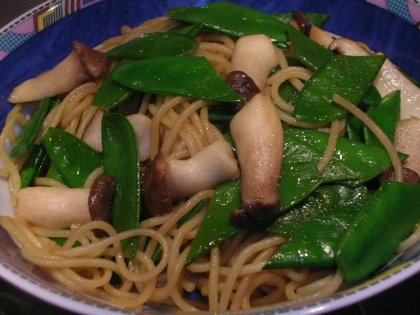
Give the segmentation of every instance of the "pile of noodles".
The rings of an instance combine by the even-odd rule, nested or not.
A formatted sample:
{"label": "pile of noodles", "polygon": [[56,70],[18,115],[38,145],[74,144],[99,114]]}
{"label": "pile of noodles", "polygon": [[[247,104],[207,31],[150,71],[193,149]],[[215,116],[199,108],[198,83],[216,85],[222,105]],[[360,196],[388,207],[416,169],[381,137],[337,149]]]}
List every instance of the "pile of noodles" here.
{"label": "pile of noodles", "polygon": [[[44,270],[55,279],[73,290],[97,297],[120,307],[141,310],[146,303],[174,305],[182,311],[208,310],[213,311],[238,310],[274,304],[278,307],[284,307],[330,296],[339,289],[343,279],[338,270],[315,272],[305,269],[261,270],[269,258],[288,239],[244,230],[216,247],[208,254],[185,268],[185,262],[191,243],[205,215],[206,207],[194,218],[180,226],[176,223],[197,204],[204,200],[210,201],[214,191],[206,190],[180,202],[171,214],[142,220],[138,229],[117,234],[111,225],[102,221],[93,221],[83,225],[73,225],[67,230],[52,230],[28,225],[18,218],[1,217],[0,223],[20,246],[23,257]],[[176,96],[151,95],[145,94],[139,101],[139,112],[152,118],[151,159],[161,149],[166,156],[182,159],[191,157],[216,140],[223,139],[221,132],[209,121],[208,113],[213,103]],[[278,93],[279,86],[288,80],[299,90],[311,75],[311,70],[288,65],[283,50],[277,49],[280,70],[268,80],[267,90],[277,107],[279,118],[283,123],[303,128],[316,128],[330,133],[329,145],[318,167],[321,172],[327,166],[332,156],[338,136],[344,134],[346,121],[342,119],[324,127],[297,121],[291,114],[293,106],[284,101]],[[59,106],[53,109],[45,120],[38,142],[49,127],[59,127],[81,138],[86,127],[99,108],[90,105],[101,82],[85,83],[67,94]],[[27,156],[11,159],[6,152],[6,147],[14,144],[16,125],[23,125],[26,119],[21,111],[26,104],[17,104],[11,111],[0,139],[0,158],[5,166],[0,171],[0,176],[8,176],[12,199],[21,186],[19,172]],[[197,38],[200,47],[194,54],[206,57],[224,77],[231,69],[230,61],[236,42],[225,35],[202,33]],[[160,17],[133,29],[122,27],[122,35],[108,40],[98,49],[105,51],[148,32],[164,31],[177,26],[177,22]],[[127,259],[124,255],[120,244],[120,240],[137,235],[140,239],[136,260]],[[402,169],[395,150],[379,130],[377,134],[389,152],[396,170]],[[37,178],[35,185],[58,186],[62,184],[48,178]],[[355,107],[336,95],[334,100],[352,111]],[[376,126],[362,113],[355,113],[374,131]],[[103,230],[110,236],[98,239],[93,232],[96,228]],[[63,238],[68,239],[61,248],[50,238]],[[85,184],[89,187],[102,170],[97,170]],[[201,297],[197,299],[190,298],[192,292],[199,292]],[[158,247],[162,253],[157,261],[154,256]]]}

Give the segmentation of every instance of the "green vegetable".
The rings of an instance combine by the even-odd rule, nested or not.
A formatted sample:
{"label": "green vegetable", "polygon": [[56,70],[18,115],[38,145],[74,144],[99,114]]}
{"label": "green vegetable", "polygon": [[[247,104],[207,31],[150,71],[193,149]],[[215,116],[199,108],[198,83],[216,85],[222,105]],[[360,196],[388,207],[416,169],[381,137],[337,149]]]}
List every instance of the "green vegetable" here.
{"label": "green vegetable", "polygon": [[287,25],[272,17],[259,11],[253,9],[229,2],[216,2],[200,7],[195,7],[191,6],[172,9],[168,10],[168,16],[173,19],[192,24],[201,23],[207,28],[219,33],[223,33],[236,38],[256,34],[265,34],[275,43],[285,48],[287,39]]}
{"label": "green vegetable", "polygon": [[[103,156],[104,173],[113,177],[117,182],[117,189],[111,211],[112,223],[117,232],[121,232],[139,227],[141,201],[140,194],[141,190],[140,175],[140,161],[136,137],[133,128],[125,116],[117,113],[112,113],[103,115],[102,124],[102,134]],[[134,237],[122,241],[123,248],[129,257],[135,259],[137,252],[138,237]]]}
{"label": "green vegetable", "polygon": [[[329,19],[330,15],[330,14],[323,13],[319,13],[305,12],[304,14],[307,16],[314,26],[316,26],[320,27]],[[271,16],[285,24],[289,23],[293,18],[292,13],[277,13],[275,14],[271,14]]]}
{"label": "green vegetable", "polygon": [[205,57],[162,57],[142,60],[128,60],[116,68],[111,74],[112,79],[118,83],[131,89],[144,92],[159,94],[177,95],[193,97],[193,98],[227,102],[232,102],[243,101],[242,97],[235,93]]}
{"label": "green vegetable", "polygon": [[34,142],[38,135],[40,129],[44,120],[50,109],[51,105],[51,98],[46,98],[40,102],[38,109],[34,113],[23,127],[17,138],[15,143],[10,153],[10,157],[14,158],[21,155],[26,153],[33,146]]}
{"label": "green vegetable", "polygon": [[[230,212],[235,209],[241,209],[240,180],[234,180],[223,184],[216,188],[215,193],[211,201],[205,218],[201,224],[187,257],[186,265],[190,264],[226,239],[238,233],[240,229],[230,221],[229,216]],[[305,198],[315,189],[319,186],[322,180],[315,164],[311,163],[296,163],[292,164],[283,165],[278,187],[282,202],[281,210],[284,211],[290,208]]]}
{"label": "green vegetable", "polygon": [[113,81],[110,76],[109,76],[104,79],[98,91],[95,95],[92,105],[95,106],[106,109],[110,109],[114,108],[118,106],[122,103],[130,98],[134,93],[132,90]]}
{"label": "green vegetable", "polygon": [[91,173],[94,170],[102,166],[102,157],[100,153],[75,136],[61,129],[50,127],[42,140],[42,143],[46,150],[53,164],[68,186],[74,188],[78,188],[83,187],[86,179]]}
{"label": "green vegetable", "polygon": [[[400,119],[400,102],[401,92],[402,91],[398,90],[391,93],[384,97],[382,101],[377,107],[373,107],[369,109],[366,113],[382,130],[393,143],[396,129],[396,124]],[[366,144],[371,145],[382,146],[382,145],[375,135],[364,125],[364,138]]]}
{"label": "green vegetable", "polygon": [[343,117],[347,115],[347,111],[332,101],[332,95],[336,92],[354,104],[358,104],[363,98],[369,89],[373,81],[376,77],[386,58],[384,55],[366,56],[354,56],[332,55],[330,59],[320,68],[314,74],[306,83],[299,96],[295,105],[294,115],[298,120],[319,123],[327,123]]}
{"label": "green vegetable", "polygon": [[388,181],[383,184],[369,199],[361,211],[357,216],[345,234],[339,246],[337,258],[337,264],[341,271],[346,281],[350,282],[359,280],[367,276],[387,261],[393,254],[400,243],[407,237],[414,227],[420,220],[420,185],[407,183],[403,183],[392,181]]}
{"label": "green vegetable", "polygon": [[43,146],[39,145],[40,146],[35,146],[33,150],[20,171],[21,181],[21,188],[25,188],[30,186],[38,175],[47,158],[46,151]]}
{"label": "green vegetable", "polygon": [[[339,137],[333,157],[333,159],[343,164],[354,172],[358,174],[357,179],[347,180],[340,183],[348,186],[355,187],[368,181],[376,177],[392,166],[389,156],[386,151],[382,148],[367,145],[357,141],[352,141],[343,137]],[[329,135],[319,131],[294,128],[285,129],[285,137],[293,136],[310,145],[315,147],[324,152],[328,142]],[[401,159],[405,159],[406,155],[400,154]]]}
{"label": "green vegetable", "polygon": [[121,59],[125,58],[136,59],[144,59],[168,56],[184,56],[193,53],[198,47],[198,42],[191,37],[190,36],[174,32],[157,32],[153,33],[149,33],[123,44],[114,48],[106,53],[109,59]]}
{"label": "green vegetable", "polygon": [[184,27],[171,30],[171,32],[174,32],[180,34],[187,35],[191,37],[195,37],[196,36],[203,30],[204,26],[204,25],[200,24],[195,24],[189,25]]}
{"label": "green vegetable", "polygon": [[289,268],[314,267],[330,267],[335,265],[335,258],[338,246],[342,236],[356,215],[363,206],[367,197],[368,192],[366,187],[360,186],[355,189],[337,185],[328,185],[320,187],[309,196],[306,200],[279,217],[268,229],[268,233],[286,237],[290,240],[276,252],[268,262],[264,269]]}
{"label": "green vegetable", "polygon": [[291,25],[288,25],[288,32],[293,50],[296,57],[300,62],[311,70],[315,71],[322,67],[326,61],[330,59],[333,54],[332,52],[303,34],[301,32]]}

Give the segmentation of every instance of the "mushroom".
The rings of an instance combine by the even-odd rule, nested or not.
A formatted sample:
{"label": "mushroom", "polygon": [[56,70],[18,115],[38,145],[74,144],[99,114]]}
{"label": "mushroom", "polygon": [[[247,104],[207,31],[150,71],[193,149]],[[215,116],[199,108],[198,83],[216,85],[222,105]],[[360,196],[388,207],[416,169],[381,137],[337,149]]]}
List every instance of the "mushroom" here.
{"label": "mushroom", "polygon": [[[139,150],[140,160],[142,162],[148,159],[150,155],[150,141],[151,123],[151,119],[145,115],[141,114],[135,114],[127,116],[127,117],[135,133],[138,145]],[[103,115],[103,111],[97,111],[92,119],[88,125],[81,139],[98,151],[102,152],[102,138],[101,124]]]}
{"label": "mushroom", "polygon": [[87,47],[81,43],[75,42],[73,51],[62,61],[52,69],[44,72],[34,78],[25,81],[15,88],[9,96],[8,101],[12,103],[19,103],[40,100],[46,97],[52,97],[63,93],[67,93],[79,85],[93,79],[100,77],[106,71],[107,63],[107,58],[105,54]]}
{"label": "mushroom", "polygon": [[232,57],[232,71],[238,70],[247,74],[255,83],[258,88],[263,91],[268,77],[271,71],[278,65],[278,61],[275,49],[269,37],[265,35],[260,34],[258,35],[251,35],[243,37],[237,40]]}
{"label": "mushroom", "polygon": [[88,199],[88,206],[90,214],[92,220],[99,220],[107,222],[111,222],[111,218],[110,211],[112,204],[113,199],[115,195],[117,184],[116,180],[111,176],[104,174],[96,178],[91,187]]}
{"label": "mushroom", "polygon": [[[229,72],[226,78],[226,81],[232,89],[244,98],[247,103],[252,97],[260,92],[260,90],[255,83],[245,72],[236,70]],[[236,112],[242,108],[245,103],[240,102],[234,110]]]}
{"label": "mushroom", "polygon": [[313,25],[310,19],[301,11],[297,10],[293,10],[292,13],[292,14],[294,21],[298,27],[298,28],[301,32],[307,36],[309,36]]}
{"label": "mushroom", "polygon": [[99,152],[102,152],[102,136],[101,127],[102,119],[104,112],[101,110],[97,110],[95,114],[87,126],[82,136],[82,140],[93,148]]}
{"label": "mushroom", "polygon": [[420,175],[420,118],[414,117],[409,118],[411,119],[404,119],[399,121],[396,126],[395,141],[395,146],[398,151],[410,155],[404,162],[404,166],[411,169],[415,171]]}
{"label": "mushroom", "polygon": [[91,221],[88,205],[88,200],[90,189],[86,188],[63,188],[38,186],[25,188],[17,192],[15,202],[15,210],[18,216],[30,224],[41,227],[53,229],[64,229],[69,228],[71,224],[82,224]]}
{"label": "mushroom", "polygon": [[212,189],[225,182],[239,176],[239,168],[231,147],[225,140],[217,140],[192,157],[184,160],[166,157],[160,151],[156,156],[152,164],[147,170],[144,175],[144,191],[145,199],[149,201],[148,210],[152,215],[162,215],[172,210],[168,205],[168,199],[171,205],[173,201],[192,196],[198,192],[203,190]]}
{"label": "mushroom", "polygon": [[231,221],[240,227],[245,228],[251,228],[268,222],[280,212],[280,198],[277,186],[280,175],[284,142],[282,124],[279,118],[274,105],[271,100],[269,95],[264,93],[259,93],[252,98],[233,118],[230,124],[230,130],[236,146],[241,172],[241,187],[242,209],[233,210],[230,216]]}

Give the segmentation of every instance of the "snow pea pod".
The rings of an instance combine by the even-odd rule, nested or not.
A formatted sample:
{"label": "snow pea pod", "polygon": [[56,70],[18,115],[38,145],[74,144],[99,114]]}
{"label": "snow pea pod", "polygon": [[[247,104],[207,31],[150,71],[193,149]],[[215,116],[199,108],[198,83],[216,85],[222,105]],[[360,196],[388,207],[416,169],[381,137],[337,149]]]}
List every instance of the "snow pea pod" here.
{"label": "snow pea pod", "polygon": [[296,57],[301,63],[310,69],[314,71],[318,70],[333,54],[332,52],[316,42],[306,36],[294,27],[292,25],[288,25],[288,32],[293,50]]}
{"label": "snow pea pod", "polygon": [[354,189],[338,185],[326,185],[320,187],[304,201],[281,216],[269,227],[268,232],[271,234],[283,236],[290,240],[276,252],[268,262],[264,268],[267,269],[313,267],[330,267],[335,265],[335,259],[338,247],[342,236],[345,232],[352,221],[363,206],[368,196],[368,191],[366,187],[360,186]]}
{"label": "snow pea pod", "polygon": [[102,157],[100,153],[75,136],[61,129],[50,127],[42,140],[42,143],[51,159],[52,163],[64,180],[67,185],[72,188],[79,188],[83,187],[85,181],[91,172],[97,168],[102,166]]}
{"label": "snow pea pod", "polygon": [[17,138],[15,143],[9,155],[13,158],[21,155],[26,153],[32,146],[36,138],[44,120],[50,109],[51,105],[51,98],[44,98],[40,103],[38,108],[23,127]]}
{"label": "snow pea pod", "polygon": [[[381,174],[386,170],[391,167],[391,162],[388,154],[385,149],[373,146],[369,146],[363,143],[357,141],[353,141],[343,137],[339,137],[333,157],[333,159],[339,161],[358,174],[356,179],[342,181],[341,184],[353,187],[360,185],[372,179]],[[299,139],[315,147],[324,152],[328,142],[328,134],[319,131],[294,128],[285,129],[285,136],[290,135]],[[403,161],[407,156],[403,154],[400,154],[400,157]]]}
{"label": "snow pea pod", "polygon": [[[320,13],[306,12],[304,13],[312,23],[312,25],[320,27],[329,19],[330,15],[331,14],[325,13]],[[271,16],[286,24],[288,24],[293,18],[293,17],[292,13],[276,13],[274,14],[270,14],[270,17]]]}
{"label": "snow pea pod", "polygon": [[332,101],[332,94],[338,93],[351,102],[355,104],[359,103],[370,88],[380,69],[386,58],[384,55],[364,56],[356,56],[332,55],[314,74],[305,84],[296,102],[295,106],[294,115],[298,120],[319,123],[327,123],[346,116],[347,111]]}
{"label": "snow pea pod", "polygon": [[[141,201],[140,194],[141,190],[140,173],[140,160],[136,137],[131,125],[125,116],[117,113],[111,113],[109,114],[104,114],[102,121],[102,136],[104,173],[113,177],[117,182],[117,187],[116,192],[111,210],[112,224],[117,232],[121,232],[139,227]],[[133,259],[136,257],[137,251],[138,237],[133,237],[122,241],[122,245],[127,255]]]}
{"label": "snow pea pod", "polygon": [[367,276],[390,259],[400,243],[407,237],[417,223],[420,222],[420,200],[418,196],[420,195],[420,185],[393,181],[388,181],[383,184],[367,201],[364,207],[356,217],[343,237],[338,249],[337,260],[337,264],[343,275],[346,281],[350,282],[359,280]]}
{"label": "snow pea pod", "polygon": [[[223,241],[242,230],[230,221],[229,215],[232,210],[241,208],[240,180],[238,179],[223,184],[216,188],[215,193],[211,201],[205,218],[201,224],[187,257],[186,265],[190,264]],[[290,208],[298,203],[314,191],[321,183],[322,179],[314,163],[296,163],[294,164],[283,165],[278,187],[282,200],[282,212]]]}
{"label": "snow pea pod", "polygon": [[166,56],[184,56],[193,53],[198,47],[198,42],[190,36],[174,32],[156,32],[152,33],[149,33],[116,47],[106,53],[109,59],[121,59],[125,58],[134,59],[144,59],[161,57]]}
{"label": "snow pea pod", "polygon": [[182,57],[164,57],[139,60],[127,60],[119,65],[111,74],[111,78],[116,82],[131,89],[143,92],[158,94],[162,94],[186,96],[201,99],[228,102],[234,102],[243,101],[242,97],[237,94],[225,81],[205,57],[195,57],[186,56]]}
{"label": "snow pea pod", "polygon": [[47,158],[47,154],[45,148],[41,145],[35,147],[28,158],[25,162],[20,172],[21,180],[21,188],[25,188],[30,186],[39,173]]}
{"label": "snow pea pod", "polygon": [[[393,143],[396,129],[396,124],[400,119],[400,103],[401,91],[397,90],[389,94],[383,98],[380,104],[376,107],[371,107],[366,113],[384,132]],[[382,145],[375,135],[364,124],[364,137],[365,143],[369,145],[382,146]]]}
{"label": "snow pea pod", "polygon": [[243,6],[229,2],[216,2],[200,7],[192,7],[194,6],[176,8],[168,10],[168,16],[173,19],[192,24],[201,23],[207,28],[217,32],[226,34],[233,37],[237,38],[249,35],[260,34],[264,34],[271,38],[272,42],[280,46],[285,47],[285,43],[288,39],[287,34],[287,25],[272,17],[262,12]]}
{"label": "snow pea pod", "polygon": [[114,108],[118,106],[122,103],[130,98],[134,93],[134,91],[113,81],[110,76],[105,78],[100,87],[95,95],[92,105],[95,106],[106,109],[110,109]]}

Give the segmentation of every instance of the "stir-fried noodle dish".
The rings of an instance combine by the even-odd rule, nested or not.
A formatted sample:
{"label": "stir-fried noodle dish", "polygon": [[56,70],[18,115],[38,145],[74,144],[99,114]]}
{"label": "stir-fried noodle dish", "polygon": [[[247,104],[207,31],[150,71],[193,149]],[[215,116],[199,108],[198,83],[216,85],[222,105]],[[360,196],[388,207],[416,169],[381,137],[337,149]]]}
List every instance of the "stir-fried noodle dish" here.
{"label": "stir-fried noodle dish", "polygon": [[328,14],[297,12],[268,14],[227,2],[218,2],[202,7],[171,8],[166,16],[150,20],[135,28],[121,27],[121,34],[93,48],[78,42],[73,43],[74,50],[54,68],[18,85],[8,97],[13,105],[1,134],[0,173],[8,182],[15,215],[0,217],[0,223],[19,246],[23,257],[72,290],[96,297],[117,306],[140,311],[147,305],[171,305],[182,311],[214,311],[241,310],[265,306],[287,307],[329,297],[344,285],[366,279],[393,257],[416,242],[419,234],[416,226],[420,220],[420,152],[420,91],[417,84],[388,59],[385,52],[374,52],[363,43],[332,35],[321,28]]}

